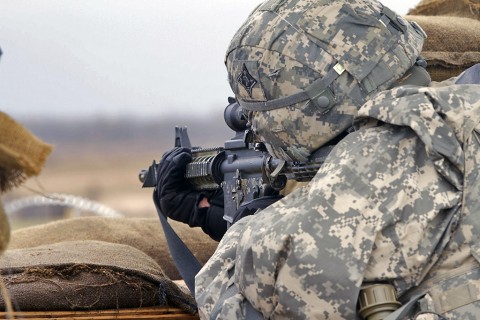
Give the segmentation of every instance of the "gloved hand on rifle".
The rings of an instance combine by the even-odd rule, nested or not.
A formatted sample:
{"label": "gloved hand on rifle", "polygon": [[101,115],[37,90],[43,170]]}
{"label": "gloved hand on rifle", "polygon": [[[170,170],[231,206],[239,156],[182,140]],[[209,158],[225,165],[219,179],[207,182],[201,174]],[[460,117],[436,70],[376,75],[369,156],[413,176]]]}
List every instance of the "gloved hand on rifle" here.
{"label": "gloved hand on rifle", "polygon": [[227,222],[223,219],[224,209],[223,192],[221,189],[213,191],[198,191],[193,188],[185,177],[186,165],[193,160],[190,149],[181,147],[176,147],[164,154],[157,168],[157,178],[156,193],[158,197],[162,213],[174,220],[186,223],[191,227],[199,227],[214,240],[220,240],[227,229]]}

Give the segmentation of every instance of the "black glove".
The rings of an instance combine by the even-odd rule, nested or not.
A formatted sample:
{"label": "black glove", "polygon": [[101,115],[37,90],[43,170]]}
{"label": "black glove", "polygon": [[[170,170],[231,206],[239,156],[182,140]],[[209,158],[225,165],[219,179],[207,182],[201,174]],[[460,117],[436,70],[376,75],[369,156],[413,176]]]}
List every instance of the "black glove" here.
{"label": "black glove", "polygon": [[218,241],[222,238],[225,233],[227,229],[227,221],[223,219],[224,213],[224,195],[222,189],[218,189],[218,190],[210,192],[205,195],[210,203],[210,207],[203,208],[199,208],[197,206],[192,218],[196,224],[200,226],[205,233],[209,235],[212,239]]}
{"label": "black glove", "polygon": [[[223,192],[205,191],[198,191],[193,188],[185,178],[186,165],[191,162],[192,158],[190,149],[181,147],[176,147],[163,155],[162,159],[157,167],[157,181],[156,192],[159,199],[160,207],[162,213],[174,220],[186,223],[191,227],[195,227],[200,226],[204,232],[208,234],[215,240],[219,240],[226,230],[227,224],[223,217]],[[209,200],[211,207],[207,208],[198,208],[198,204],[204,197]]]}
{"label": "black glove", "polygon": [[196,204],[197,193],[193,191],[187,180],[184,177],[187,164],[192,161],[191,151],[186,148],[177,147],[165,153],[157,167],[157,183],[156,190],[162,212],[169,217],[175,220],[188,223],[189,217]]}

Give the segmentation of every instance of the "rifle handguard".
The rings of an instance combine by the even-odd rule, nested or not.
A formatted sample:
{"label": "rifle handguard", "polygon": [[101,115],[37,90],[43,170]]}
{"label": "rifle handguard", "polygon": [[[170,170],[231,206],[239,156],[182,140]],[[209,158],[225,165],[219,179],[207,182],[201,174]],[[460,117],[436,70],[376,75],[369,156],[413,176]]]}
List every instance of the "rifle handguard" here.
{"label": "rifle handguard", "polygon": [[219,147],[217,148],[200,148],[192,150],[192,161],[187,165],[185,177],[193,186],[197,190],[214,190],[220,188],[223,178],[220,167],[225,158],[225,153],[223,148]]}

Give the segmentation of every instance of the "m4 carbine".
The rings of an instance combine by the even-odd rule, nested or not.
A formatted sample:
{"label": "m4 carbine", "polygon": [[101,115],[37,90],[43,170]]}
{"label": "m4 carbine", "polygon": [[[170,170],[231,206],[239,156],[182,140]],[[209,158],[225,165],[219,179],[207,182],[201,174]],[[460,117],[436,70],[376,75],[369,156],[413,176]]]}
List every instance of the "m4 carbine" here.
{"label": "m4 carbine", "polygon": [[[187,165],[185,177],[196,190],[211,190],[222,188],[224,195],[224,218],[230,225],[234,223],[237,212],[240,206],[244,206],[260,198],[277,194],[279,190],[283,189],[289,179],[301,182],[310,181],[316,173],[331,149],[331,147],[323,148],[314,154],[309,162],[288,162],[274,158],[268,154],[263,144],[259,143],[253,143],[252,134],[244,113],[240,106],[233,98],[229,98],[229,103],[224,112],[225,123],[236,133],[233,138],[225,142],[224,147],[210,148],[195,147],[191,146],[186,127],[175,127],[175,146],[191,148],[192,155],[192,161]],[[140,171],[139,178],[144,187],[156,187],[156,169],[158,165],[155,161],[148,169]]]}

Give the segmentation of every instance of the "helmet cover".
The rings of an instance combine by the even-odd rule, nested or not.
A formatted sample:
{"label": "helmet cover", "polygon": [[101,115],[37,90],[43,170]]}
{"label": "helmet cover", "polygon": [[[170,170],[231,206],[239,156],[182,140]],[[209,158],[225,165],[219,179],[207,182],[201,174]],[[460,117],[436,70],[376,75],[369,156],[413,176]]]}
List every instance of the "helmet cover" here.
{"label": "helmet cover", "polygon": [[264,142],[269,152],[275,157],[289,161],[305,161],[312,152],[331,141],[349,128],[358,109],[372,94],[388,88],[410,68],[414,65],[420,53],[426,35],[416,23],[409,22],[375,0],[267,0],[255,9],[232,39],[225,59],[230,85],[240,105],[247,111],[257,141]]}

